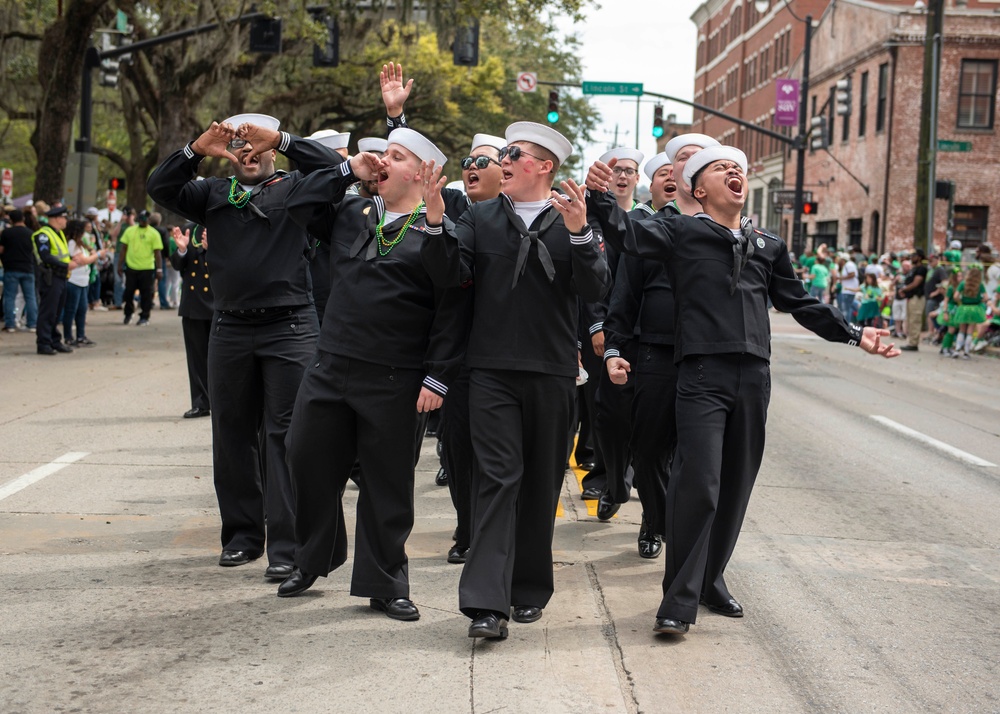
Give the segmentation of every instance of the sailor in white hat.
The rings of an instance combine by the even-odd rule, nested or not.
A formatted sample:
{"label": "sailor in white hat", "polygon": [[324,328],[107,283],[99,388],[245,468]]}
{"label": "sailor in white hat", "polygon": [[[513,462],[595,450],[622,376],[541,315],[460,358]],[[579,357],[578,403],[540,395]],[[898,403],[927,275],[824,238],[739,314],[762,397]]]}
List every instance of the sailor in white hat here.
{"label": "sailor in white hat", "polygon": [[320,143],[335,151],[344,158],[348,158],[348,146],[351,134],[348,132],[339,132],[334,129],[323,129],[315,132],[306,138]]}
{"label": "sailor in white hat", "polygon": [[[462,290],[437,290],[421,259],[421,244],[425,240],[428,194],[441,203],[439,186],[428,187],[420,179],[422,162],[444,165],[446,157],[427,137],[404,127],[390,133],[384,156],[359,153],[343,164],[309,176],[288,197],[284,205],[291,218],[318,240],[330,243],[331,294],[319,338],[314,370],[308,370],[301,384],[288,438],[288,461],[296,493],[297,547],[294,574],[277,589],[280,598],[298,595],[345,562],[348,553],[341,494],[357,457],[362,471],[351,595],[369,598],[370,607],[395,620],[417,620],[420,612],[411,600],[405,544],[413,524],[414,438],[418,431],[418,416],[439,408],[460,362],[464,332],[457,311]],[[371,198],[343,194],[351,182],[377,179],[378,195]]]}
{"label": "sailor in white hat", "polygon": [[583,188],[570,181],[561,183],[565,197],[551,190],[556,172],[572,153],[572,144],[553,128],[530,122],[515,122],[505,132],[506,147],[499,152],[503,180],[501,197],[471,205],[454,228],[436,226],[443,216],[442,203],[428,204],[428,235],[422,244],[426,264],[436,266],[435,277],[443,287],[463,285],[474,275],[474,312],[466,359],[470,371],[470,426],[480,474],[469,550],[459,586],[460,609],[471,619],[469,637],[506,638],[512,609],[515,622],[537,622],[553,593],[552,542],[555,509],[566,460],[566,439],[572,417],[577,363],[578,299],[594,302],[605,294],[611,279],[600,242],[587,223]]}
{"label": "sailor in white hat", "polygon": [[604,153],[598,160],[606,164],[613,159],[617,160],[612,170],[613,178],[609,188],[624,211],[629,211],[635,209],[638,203],[634,198],[635,189],[639,181],[639,168],[644,158],[644,154],[638,150],[625,147],[618,147]]}
{"label": "sailor in white hat", "polygon": [[746,157],[738,148],[721,146],[702,149],[687,161],[683,173],[703,211],[696,216],[659,214],[645,221],[629,221],[614,201],[596,184],[611,177],[598,170],[587,204],[613,243],[626,233],[619,247],[631,255],[664,261],[677,304],[675,359],[679,366],[675,408],[678,440],[675,473],[671,474],[670,514],[666,536],[673,556],[666,559],[661,601],[653,628],[656,633],[674,635],[686,633],[697,618],[699,602],[716,614],[741,618],[744,609],[727,588],[723,574],[736,543],[763,454],[767,408],[770,391],[770,320],[767,300],[825,339],[859,346],[871,353],[894,358],[900,350],[879,341],[889,331],[849,324],[837,309],[810,297],[793,271],[785,241],[743,223],[741,215],[747,196]]}
{"label": "sailor in white hat", "polygon": [[[241,566],[267,553],[269,563],[264,577],[281,580],[291,574],[295,547],[294,500],[285,455],[285,438],[301,376],[314,354],[318,330],[306,255],[311,242],[306,231],[293,223],[283,205],[289,192],[307,173],[339,164],[344,159],[323,145],[279,130],[279,120],[269,115],[242,114],[214,124],[198,138],[166,158],[148,178],[147,190],[156,203],[207,229],[212,238],[210,282],[217,314],[208,359],[209,384],[214,450],[214,479],[222,521],[220,566]],[[207,156],[229,159],[232,176],[195,181],[199,163]],[[277,151],[296,164],[298,170],[288,173],[274,169]],[[267,447],[263,475],[259,464],[258,432],[262,428]],[[187,250],[182,237],[177,246],[180,252]]]}

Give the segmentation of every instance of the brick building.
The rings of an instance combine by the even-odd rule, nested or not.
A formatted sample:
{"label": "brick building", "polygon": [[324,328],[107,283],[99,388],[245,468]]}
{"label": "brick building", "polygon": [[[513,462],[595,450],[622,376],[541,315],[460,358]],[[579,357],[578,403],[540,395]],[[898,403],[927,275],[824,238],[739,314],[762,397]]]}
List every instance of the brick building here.
{"label": "brick building", "polygon": [[[807,244],[858,245],[870,253],[913,246],[920,106],[926,12],[907,0],[772,0],[762,14],[751,0],[707,0],[690,17],[699,29],[694,101],[792,137],[798,130],[773,125],[776,78],[800,78],[805,25],[793,16],[814,16],[808,116],[826,115],[831,137],[829,151],[808,152],[804,185],[820,208],[814,216],[804,217]],[[946,0],[937,137],[949,149],[972,148],[972,152],[938,151],[936,178],[954,181],[954,235],[969,246],[990,237],[989,220],[1000,208],[999,183],[993,175],[1000,157],[1000,145],[994,127],[1000,35],[1000,0]],[[692,128],[744,149],[750,162],[750,193],[747,210],[757,223],[791,240],[792,208],[772,203],[772,190],[794,188],[796,154],[776,140],[737,126],[722,118],[695,111]],[[831,93],[837,80],[851,77],[852,111],[846,118],[833,114]],[[935,239],[939,247],[947,239],[948,201],[935,204]]]}

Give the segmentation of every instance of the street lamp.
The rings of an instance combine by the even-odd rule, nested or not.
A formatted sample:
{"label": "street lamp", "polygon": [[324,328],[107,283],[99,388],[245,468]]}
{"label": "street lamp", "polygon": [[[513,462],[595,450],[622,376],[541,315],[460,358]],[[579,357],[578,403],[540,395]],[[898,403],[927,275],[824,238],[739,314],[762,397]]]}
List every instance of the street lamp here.
{"label": "street lamp", "polygon": [[[807,103],[809,91],[810,60],[812,33],[812,16],[808,15],[804,18],[797,16],[791,8],[788,0],[783,0],[784,7],[793,18],[805,24],[805,40],[803,54],[802,77],[800,81],[800,97],[798,135],[795,139],[796,160],[796,175],[794,191],[792,249],[797,255],[801,254],[804,244],[802,220],[805,161],[807,138]],[[754,0],[754,6],[758,13],[763,14],[770,8],[771,0]]]}

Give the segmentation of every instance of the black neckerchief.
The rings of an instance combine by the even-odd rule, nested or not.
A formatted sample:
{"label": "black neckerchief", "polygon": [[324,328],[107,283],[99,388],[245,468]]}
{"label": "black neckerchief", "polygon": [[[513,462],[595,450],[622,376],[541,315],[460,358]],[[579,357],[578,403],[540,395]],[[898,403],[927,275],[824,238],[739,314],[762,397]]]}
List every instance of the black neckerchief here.
{"label": "black neckerchief", "polygon": [[[384,201],[377,195],[372,198],[371,210],[368,212],[365,226],[359,233],[349,252],[351,258],[358,257],[367,244],[368,248],[364,259],[369,262],[378,256],[378,245],[374,239],[376,234],[375,230],[378,223],[385,211]],[[382,229],[390,228],[387,232],[393,232],[390,227],[397,223],[396,232],[400,229],[410,214],[406,214]],[[425,214],[427,210],[423,209],[420,214]]]}
{"label": "black neckerchief", "polygon": [[270,220],[264,212],[253,203],[253,197],[260,194],[266,187],[289,178],[289,175],[284,171],[278,170],[266,179],[253,187],[250,193],[250,198],[246,205],[255,216],[264,220],[270,228]]}
{"label": "black neckerchief", "polygon": [[527,259],[532,244],[537,245],[539,259],[550,283],[554,281],[555,275],[555,269],[549,252],[545,245],[537,239],[555,222],[559,215],[551,206],[543,210],[545,214],[537,230],[529,230],[514,209],[512,200],[506,194],[501,194],[503,208],[512,225],[516,228],[521,236],[521,241],[516,262],[514,275],[511,287],[516,287],[526,268]]}
{"label": "black neckerchief", "polygon": [[734,294],[736,288],[739,284],[741,272],[755,252],[754,243],[749,239],[753,232],[752,220],[745,216],[741,217],[741,227],[739,236],[735,235],[732,230],[720,225],[706,213],[698,213],[695,217],[706,221],[718,234],[723,235],[732,243],[733,257],[733,268],[730,278],[730,295]]}

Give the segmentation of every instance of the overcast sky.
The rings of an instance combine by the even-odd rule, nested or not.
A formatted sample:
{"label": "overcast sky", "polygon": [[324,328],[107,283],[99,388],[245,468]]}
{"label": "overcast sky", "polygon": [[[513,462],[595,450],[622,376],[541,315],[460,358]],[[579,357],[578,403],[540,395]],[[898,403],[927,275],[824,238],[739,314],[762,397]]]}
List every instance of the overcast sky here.
{"label": "overcast sky", "polygon": [[[588,10],[585,22],[575,25],[567,19],[557,22],[559,28],[568,34],[575,33],[581,41],[582,77],[584,81],[641,82],[647,90],[691,100],[693,96],[695,59],[697,33],[690,16],[704,0],[601,0],[601,8]],[[618,129],[618,145],[635,146],[636,108],[635,97],[595,96],[591,100],[601,114],[602,124],[594,134],[594,142],[584,147],[584,165],[588,166],[613,144],[616,125]],[[655,151],[655,141],[651,133],[654,108],[653,98],[645,98],[639,108],[639,149],[649,158]],[[691,107],[669,102],[664,104],[664,117],[674,112],[679,121],[691,121]]]}

